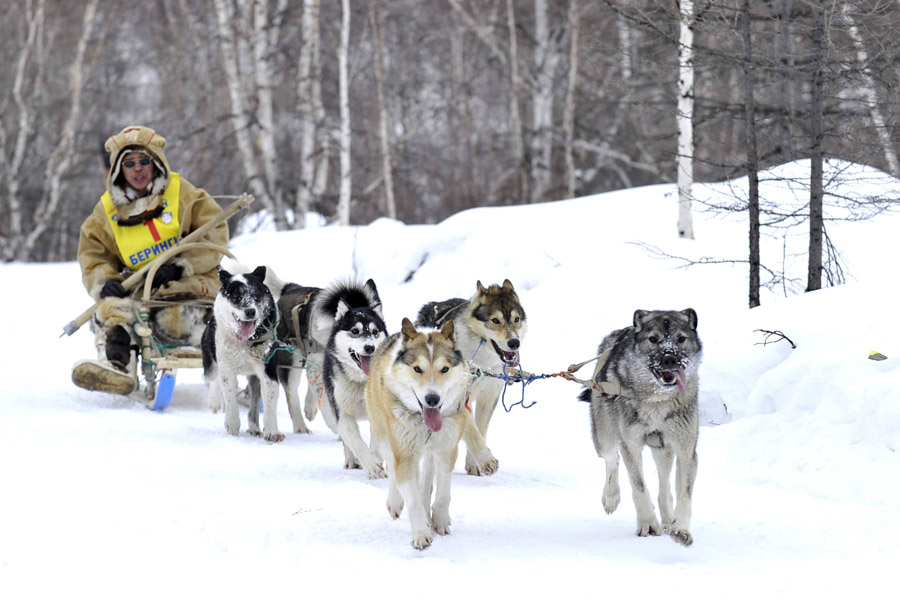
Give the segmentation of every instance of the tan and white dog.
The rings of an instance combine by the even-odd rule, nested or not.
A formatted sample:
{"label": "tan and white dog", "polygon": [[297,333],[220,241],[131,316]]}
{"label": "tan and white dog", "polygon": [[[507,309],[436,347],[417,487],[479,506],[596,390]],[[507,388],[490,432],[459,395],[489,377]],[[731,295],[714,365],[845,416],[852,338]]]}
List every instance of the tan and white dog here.
{"label": "tan and white dog", "polygon": [[[454,322],[448,321],[439,331],[431,329],[417,330],[410,320],[405,318],[400,331],[389,338],[379,347],[372,360],[365,396],[373,437],[378,451],[384,459],[389,481],[387,508],[392,518],[398,518],[406,504],[412,529],[411,545],[420,550],[430,547],[435,533],[449,535],[451,520],[449,514],[451,473],[457,458],[459,443],[466,431],[476,425],[467,404],[468,368],[454,340]],[[490,452],[482,443],[480,447],[468,449],[484,460]],[[434,503],[430,507],[432,487],[434,491]]]}

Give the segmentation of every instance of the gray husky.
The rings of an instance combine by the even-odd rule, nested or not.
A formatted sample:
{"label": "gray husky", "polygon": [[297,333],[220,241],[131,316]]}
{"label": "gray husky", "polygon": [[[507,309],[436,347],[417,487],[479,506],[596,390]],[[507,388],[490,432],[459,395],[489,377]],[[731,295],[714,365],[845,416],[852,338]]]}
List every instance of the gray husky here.
{"label": "gray husky", "polygon": [[[690,530],[692,492],[697,470],[698,408],[698,371],[702,354],[702,346],[697,333],[697,314],[692,308],[681,311],[635,311],[632,326],[612,332],[598,346],[599,361],[592,380],[593,386],[582,393],[578,399],[590,402],[592,433],[596,451],[606,464],[606,479],[602,500],[605,511],[611,515],[621,500],[618,479],[619,456],[621,452],[630,480],[637,514],[637,536],[658,535],[665,532],[684,546],[690,546],[693,540]],[[659,475],[659,507],[662,526],[656,516],[643,476],[642,450],[645,445],[650,447]],[[675,488],[677,505],[673,508],[670,475],[675,458],[677,462]],[[615,388],[612,396],[603,392]]]}

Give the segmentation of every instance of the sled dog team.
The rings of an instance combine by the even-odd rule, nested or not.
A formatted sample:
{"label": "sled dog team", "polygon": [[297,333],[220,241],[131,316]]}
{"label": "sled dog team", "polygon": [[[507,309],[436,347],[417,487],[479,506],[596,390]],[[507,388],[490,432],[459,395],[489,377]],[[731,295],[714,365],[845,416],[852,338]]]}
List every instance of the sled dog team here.
{"label": "sled dog team", "polygon": [[[511,281],[486,287],[479,281],[470,300],[459,298],[423,304],[414,321],[404,317],[399,332],[389,336],[375,282],[339,281],[323,289],[284,282],[262,265],[251,272],[233,273],[220,267],[221,288],[202,339],[204,377],[209,385],[209,404],[214,413],[224,408],[226,432],[237,436],[240,429],[238,375],[247,377],[249,396],[248,431],[274,443],[284,439],[275,419],[279,386],[284,389],[294,433],[309,433],[307,423],[321,409],[325,422],[343,441],[345,468],[361,468],[371,479],[388,477],[387,511],[396,520],[406,507],[412,529],[411,545],[418,550],[429,547],[435,534],[450,534],[450,485],[460,440],[466,443],[465,470],[472,475],[491,475],[499,464],[484,440],[503,385],[501,379],[484,376],[473,379],[470,367],[498,374],[509,361],[517,361],[527,326],[526,315]],[[678,311],[635,311],[632,325],[608,334],[600,344],[592,384],[578,398],[589,403],[594,447],[607,466],[601,505],[611,514],[621,501],[618,480],[619,456],[624,461],[637,513],[637,536],[668,534],[684,546],[690,546],[691,497],[697,468],[698,408],[698,370],[702,353],[694,309]],[[642,447],[649,446],[659,475],[658,518],[643,477]],[[298,394],[300,374],[305,366],[309,383],[302,410]],[[370,420],[370,445],[360,436],[360,420]],[[602,383],[613,383],[618,395],[604,394]],[[669,475],[676,460],[674,503]],[[263,428],[259,424],[260,401],[263,406]]]}

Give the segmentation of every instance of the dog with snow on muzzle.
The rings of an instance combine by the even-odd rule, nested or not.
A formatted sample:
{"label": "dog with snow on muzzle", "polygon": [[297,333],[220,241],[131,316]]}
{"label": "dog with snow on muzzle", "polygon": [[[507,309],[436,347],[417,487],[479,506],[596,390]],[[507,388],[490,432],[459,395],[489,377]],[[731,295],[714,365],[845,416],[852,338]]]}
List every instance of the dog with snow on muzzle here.
{"label": "dog with snow on muzzle", "polygon": [[[449,535],[451,520],[449,514],[451,474],[457,458],[459,443],[468,429],[476,426],[468,405],[467,389],[470,375],[462,355],[456,345],[453,320],[446,322],[439,330],[428,328],[417,329],[409,319],[403,319],[400,332],[389,337],[376,352],[371,363],[365,398],[376,449],[384,459],[389,481],[387,508],[391,517],[397,519],[406,505],[412,532],[411,545],[420,551],[431,545],[434,534]],[[490,451],[482,443],[480,447],[468,449],[484,457]]]}
{"label": "dog with snow on muzzle", "polygon": [[[669,534],[673,540],[688,547],[694,542],[690,530],[692,495],[697,469],[697,445],[699,429],[698,372],[702,355],[702,347],[697,331],[697,314],[692,308],[680,311],[635,311],[632,326],[614,331],[604,338],[597,351],[600,356],[592,381],[592,387],[584,390],[578,399],[591,403],[591,427],[595,449],[606,465],[606,479],[601,502],[609,515],[617,508],[620,498],[618,472],[620,452],[630,479],[637,516],[637,536]],[[644,446],[650,446],[659,477],[659,520],[656,514],[643,477],[642,452]],[[677,460],[674,507],[671,491],[670,473]]]}

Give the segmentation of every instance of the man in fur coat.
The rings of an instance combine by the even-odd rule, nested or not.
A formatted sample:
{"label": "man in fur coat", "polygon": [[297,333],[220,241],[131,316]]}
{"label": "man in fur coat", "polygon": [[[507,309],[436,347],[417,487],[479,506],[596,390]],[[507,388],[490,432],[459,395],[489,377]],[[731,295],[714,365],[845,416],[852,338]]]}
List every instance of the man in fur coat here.
{"label": "man in fur coat", "polygon": [[[136,339],[132,330],[137,308],[132,296],[140,297],[145,285],[138,285],[130,295],[121,284],[128,275],[144,266],[185,236],[222,213],[221,208],[203,189],[197,188],[171,170],[163,150],[167,141],[149,127],[131,126],[110,137],[104,145],[110,160],[105,192],[91,214],[82,224],[77,255],[82,272],[83,284],[93,299],[100,301],[91,321],[98,353],[98,360],[82,360],[73,365],[72,380],[81,388],[128,395],[138,387],[132,362],[132,347]],[[199,248],[177,254],[158,269],[152,283],[154,300],[214,299],[219,287],[217,272],[221,254],[213,249]],[[150,310],[151,327],[162,342],[198,346],[210,310],[203,305],[178,304]],[[225,248],[228,241],[228,225],[224,221],[207,233],[207,241]]]}

